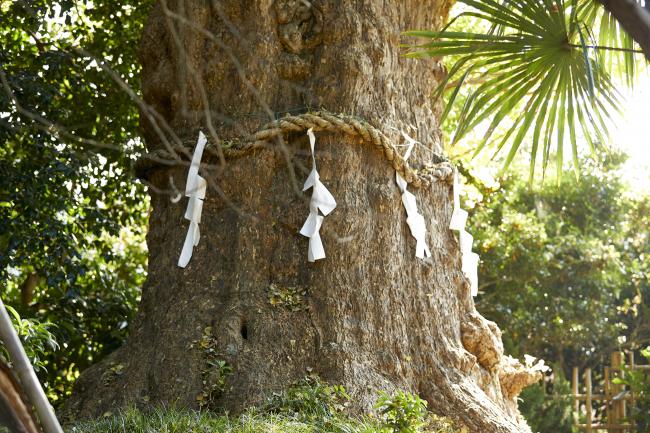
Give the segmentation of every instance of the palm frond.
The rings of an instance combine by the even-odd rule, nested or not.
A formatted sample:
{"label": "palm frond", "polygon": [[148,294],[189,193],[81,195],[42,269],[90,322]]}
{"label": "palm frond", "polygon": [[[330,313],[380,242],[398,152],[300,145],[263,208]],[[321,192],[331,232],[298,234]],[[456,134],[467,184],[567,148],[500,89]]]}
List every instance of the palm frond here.
{"label": "palm frond", "polygon": [[[454,56],[455,60],[446,77],[433,92],[435,100],[443,97],[446,89],[453,88],[441,120],[445,119],[458,95],[458,88],[473,77],[480,77],[483,83],[472,89],[461,109],[451,144],[458,142],[479,125],[488,125],[485,137],[477,146],[476,153],[490,147],[499,152],[508,144],[510,148],[505,160],[505,167],[510,164],[525,142],[530,143],[531,150],[530,177],[532,182],[536,165],[540,159],[545,173],[551,155],[555,155],[558,175],[562,172],[565,156],[565,144],[571,147],[571,161],[578,174],[578,146],[580,134],[591,150],[603,143],[607,134],[608,120],[621,106],[620,96],[611,79],[611,72],[621,72],[630,83],[636,73],[633,42],[595,0],[460,0],[471,8],[461,15],[485,20],[490,30],[484,33],[448,30],[436,31],[410,31],[405,35],[428,39],[424,44],[410,46],[408,57],[429,57]],[[493,139],[493,133],[500,127],[507,130],[500,138]],[[598,24],[597,38],[592,30]],[[603,51],[603,46],[616,49]]]}

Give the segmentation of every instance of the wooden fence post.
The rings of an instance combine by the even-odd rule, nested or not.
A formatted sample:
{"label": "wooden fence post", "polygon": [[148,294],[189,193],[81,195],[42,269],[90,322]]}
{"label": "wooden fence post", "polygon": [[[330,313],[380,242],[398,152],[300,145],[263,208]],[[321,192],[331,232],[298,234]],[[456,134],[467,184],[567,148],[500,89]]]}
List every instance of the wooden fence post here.
{"label": "wooden fence post", "polygon": [[[635,363],[635,358],[634,349],[629,352],[628,362],[630,371],[632,371],[636,368]],[[630,412],[633,413],[636,403],[634,393],[630,389]],[[636,432],[636,427],[634,421],[630,421],[631,426],[629,432]]]}
{"label": "wooden fence post", "polygon": [[611,383],[610,372],[610,368],[606,366],[604,369],[604,389],[605,405],[607,425],[611,425],[615,424],[613,417],[612,404],[611,397],[612,399]]}
{"label": "wooden fence post", "polygon": [[573,415],[575,424],[579,424],[580,420],[580,402],[578,397],[579,391],[579,371],[578,367],[573,367],[572,374],[572,391],[573,397],[574,411]]}
{"label": "wooden fence post", "polygon": [[[611,366],[604,366],[603,382],[602,391],[598,384],[594,387],[591,368],[586,368],[582,376],[584,383],[581,390],[579,369],[575,366],[572,370],[571,386],[573,402],[574,427],[581,431],[588,433],[606,431],[610,433],[638,433],[634,422],[626,419],[628,412],[633,413],[636,403],[635,396],[626,385],[614,383],[613,380],[617,378],[624,378],[626,371],[650,371],[650,365],[636,365],[633,353],[616,352],[611,354]],[[585,417],[584,422],[581,422],[581,405],[584,401]],[[594,403],[596,403],[597,410],[594,412]],[[604,409],[599,402],[605,403]]]}
{"label": "wooden fence post", "polygon": [[[608,424],[620,424],[624,419],[624,406],[623,408],[624,401],[619,399],[613,403],[612,412],[612,422]],[[611,364],[612,376],[615,378],[621,377],[621,367],[623,363],[623,357],[621,352],[613,352],[611,355]],[[623,390],[625,386],[618,384],[612,384],[612,392],[613,396],[620,394]]]}
{"label": "wooden fence post", "polygon": [[592,378],[591,369],[587,368],[585,371],[585,389],[586,399],[585,403],[586,413],[586,432],[591,433],[592,431],[593,416],[592,413]]}

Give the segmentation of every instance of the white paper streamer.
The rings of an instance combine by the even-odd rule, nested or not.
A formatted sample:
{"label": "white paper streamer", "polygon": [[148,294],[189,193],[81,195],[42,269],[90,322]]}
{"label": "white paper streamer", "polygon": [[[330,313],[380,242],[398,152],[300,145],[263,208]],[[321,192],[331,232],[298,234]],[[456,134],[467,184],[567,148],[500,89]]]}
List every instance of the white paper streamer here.
{"label": "white paper streamer", "polygon": [[454,171],[453,191],[454,207],[449,229],[459,231],[459,239],[461,254],[462,271],[470,281],[471,295],[475,297],[478,293],[478,267],[480,258],[478,254],[472,252],[473,236],[464,229],[468,218],[468,213],[460,207],[460,187],[457,170]]}
{"label": "white paper streamer", "polygon": [[[402,194],[402,202],[407,214],[407,223],[410,229],[412,235],[416,240],[416,248],[415,257],[423,259],[432,255],[426,242],[426,226],[424,217],[417,211],[417,204],[415,196],[407,190],[407,181],[398,173],[396,173],[396,182]],[[403,136],[408,142],[408,146],[403,158],[406,162],[410,156],[416,141],[405,133],[400,131]]]}
{"label": "white paper streamer", "polygon": [[207,183],[205,179],[198,174],[203,151],[207,140],[204,134],[200,132],[189,170],[186,183],[185,194],[189,199],[188,205],[184,217],[191,222],[190,224],[178,263],[178,267],[185,268],[191,259],[194,246],[198,245],[200,236],[199,224],[201,220],[203,201],[206,195]]}
{"label": "white paper streamer", "polygon": [[[312,159],[312,170],[304,184],[303,191],[312,188],[312,195],[310,205],[310,213],[299,233],[309,238],[308,257],[308,261],[311,262],[322,259],[326,257],[319,231],[323,222],[325,216],[329,215],[336,207],[336,202],[334,198],[321,181],[316,167],[315,152],[315,136],[311,127],[306,134],[309,136]],[[324,216],[319,215],[319,210],[324,215]]]}

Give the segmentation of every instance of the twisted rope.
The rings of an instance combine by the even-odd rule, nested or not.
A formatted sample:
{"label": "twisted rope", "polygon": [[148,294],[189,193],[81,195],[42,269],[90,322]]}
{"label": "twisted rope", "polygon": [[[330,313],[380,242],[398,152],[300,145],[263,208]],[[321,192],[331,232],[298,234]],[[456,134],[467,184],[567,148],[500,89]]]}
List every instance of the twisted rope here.
{"label": "twisted rope", "polygon": [[[443,180],[448,181],[452,177],[453,169],[450,163],[441,157],[438,164],[416,171],[410,167],[400,154],[391,140],[378,129],[366,122],[348,115],[336,114],[321,111],[287,116],[279,120],[268,123],[247,139],[231,146],[222,148],[223,153],[226,158],[238,158],[268,146],[274,140],[282,137],[289,133],[304,132],[311,128],[316,132],[342,132],[349,136],[357,138],[381,150],[386,159],[396,171],[410,184],[416,188],[425,187],[437,180]],[[172,155],[165,149],[160,149],[144,155],[136,165],[136,172],[142,173],[166,158],[178,161],[178,155]],[[188,154],[188,149],[182,149],[184,154]]]}

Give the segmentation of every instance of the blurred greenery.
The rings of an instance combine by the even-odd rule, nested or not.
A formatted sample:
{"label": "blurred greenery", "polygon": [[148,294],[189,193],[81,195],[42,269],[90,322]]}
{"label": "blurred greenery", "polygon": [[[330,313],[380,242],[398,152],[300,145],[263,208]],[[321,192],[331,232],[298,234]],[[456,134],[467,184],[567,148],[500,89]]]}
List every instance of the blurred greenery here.
{"label": "blurred greenery", "polygon": [[145,275],[146,253],[143,241],[148,205],[144,187],[132,178],[132,166],[143,146],[139,138],[137,108],[126,92],[100,66],[108,67],[128,85],[137,91],[139,70],[136,53],[138,40],[151,1],[96,2],[81,0],[1,1],[0,42],[0,184],[0,277],[3,300],[15,308],[23,322],[37,329],[48,323],[57,324],[49,329],[60,350],[39,354],[40,376],[56,404],[69,390],[70,384],[80,371],[120,345],[127,332]]}
{"label": "blurred greenery", "polygon": [[475,240],[475,250],[481,255],[479,296],[476,300],[478,310],[501,327],[506,352],[521,358],[528,354],[554,365],[553,379],[524,391],[521,396],[521,409],[536,432],[570,431],[571,402],[561,396],[570,393],[565,379],[574,367],[590,367],[598,371],[608,364],[610,353],[616,350],[638,350],[650,343],[650,263],[647,259],[650,249],[647,229],[650,225],[650,197],[637,194],[623,179],[622,173],[627,156],[610,150],[585,159],[579,180],[565,176],[558,185],[545,183],[531,189],[525,167],[514,167],[506,176],[496,179],[488,175],[481,164],[466,161],[460,168],[467,182],[465,205],[470,208],[470,228]]}
{"label": "blurred greenery", "polygon": [[573,425],[572,403],[570,383],[560,374],[556,373],[542,382],[526,387],[519,396],[520,400],[519,409],[528,422],[533,432],[577,433],[577,429]]}
{"label": "blurred greenery", "polygon": [[625,156],[611,152],[586,159],[581,179],[564,178],[558,187],[547,186],[531,190],[521,174],[514,172],[502,179],[498,188],[484,186],[478,181],[474,184],[482,198],[473,208],[471,218],[476,249],[482,257],[480,295],[477,301],[478,309],[488,318],[496,321],[504,331],[504,343],[508,352],[520,357],[527,354],[555,363],[567,374],[572,366],[582,367],[599,365],[614,350],[619,348],[630,349],[642,347],[650,342],[650,331],[647,300],[650,295],[648,278],[649,264],[645,258],[650,252],[647,231],[639,228],[648,227],[650,202],[649,197],[635,197],[622,180],[620,170]]}

